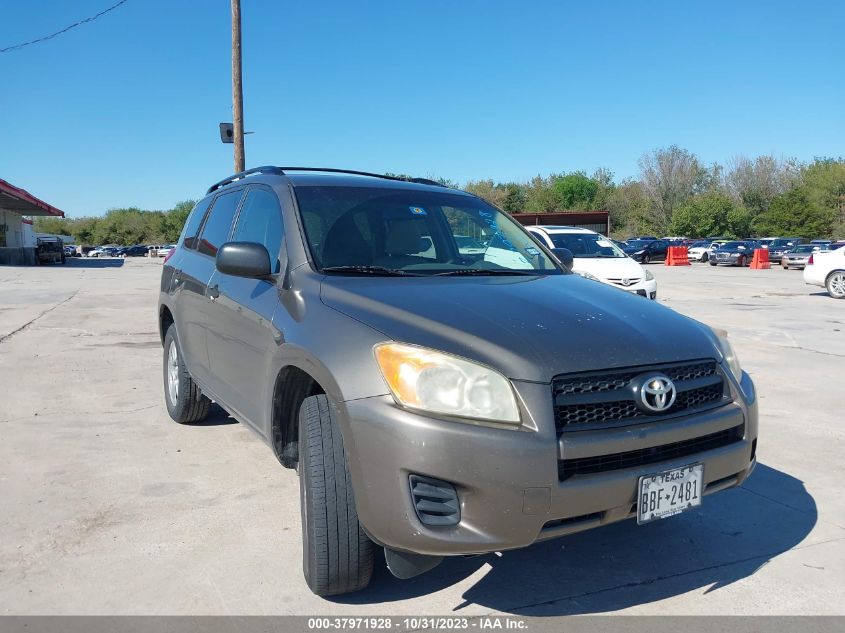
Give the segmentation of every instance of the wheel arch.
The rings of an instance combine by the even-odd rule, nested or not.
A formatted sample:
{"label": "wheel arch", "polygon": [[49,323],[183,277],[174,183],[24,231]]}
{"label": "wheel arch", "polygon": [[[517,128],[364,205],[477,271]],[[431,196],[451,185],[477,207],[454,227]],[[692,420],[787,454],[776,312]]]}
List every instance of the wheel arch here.
{"label": "wheel arch", "polygon": [[161,304],[159,310],[159,315],[158,320],[160,339],[163,346],[164,340],[168,329],[175,321],[171,311],[166,304]]}
{"label": "wheel arch", "polygon": [[312,396],[322,394],[328,395],[326,390],[320,382],[308,372],[298,366],[290,364],[281,368],[276,375],[273,391],[270,431],[270,442],[274,452],[281,463],[287,468],[294,468],[299,458],[298,439],[299,411],[305,399]]}

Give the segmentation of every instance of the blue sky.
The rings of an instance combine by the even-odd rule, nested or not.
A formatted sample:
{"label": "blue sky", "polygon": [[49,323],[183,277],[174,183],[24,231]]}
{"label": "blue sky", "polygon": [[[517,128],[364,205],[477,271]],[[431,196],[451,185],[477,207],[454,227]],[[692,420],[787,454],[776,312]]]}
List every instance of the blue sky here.
{"label": "blue sky", "polygon": [[[441,176],[464,182],[470,179],[527,180],[534,175],[607,166],[618,179],[637,175],[637,159],[646,150],[675,143],[696,153],[706,162],[766,153],[802,159],[845,153],[845,88],[841,42],[845,18],[844,2],[507,2],[472,0],[413,2],[306,2],[243,0],[245,110],[247,167],[265,164],[311,165]],[[231,119],[229,0],[131,0],[116,10],[51,41],[0,55],[2,141],[0,145],[0,176],[74,215],[99,214],[112,207],[170,208],[177,200],[200,197],[208,185],[232,172],[232,146],[219,143],[217,124]],[[115,0],[9,0],[3,3],[0,48],[55,31],[110,6]]]}

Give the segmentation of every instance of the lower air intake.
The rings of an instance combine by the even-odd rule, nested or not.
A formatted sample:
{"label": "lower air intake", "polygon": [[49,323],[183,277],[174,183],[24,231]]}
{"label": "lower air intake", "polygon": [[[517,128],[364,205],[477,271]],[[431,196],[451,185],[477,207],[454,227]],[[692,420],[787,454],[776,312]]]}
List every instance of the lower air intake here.
{"label": "lower air intake", "polygon": [[439,480],[418,475],[410,475],[409,479],[412,502],[419,520],[425,525],[432,526],[450,526],[457,525],[460,520],[460,506],[456,490],[452,484]]}

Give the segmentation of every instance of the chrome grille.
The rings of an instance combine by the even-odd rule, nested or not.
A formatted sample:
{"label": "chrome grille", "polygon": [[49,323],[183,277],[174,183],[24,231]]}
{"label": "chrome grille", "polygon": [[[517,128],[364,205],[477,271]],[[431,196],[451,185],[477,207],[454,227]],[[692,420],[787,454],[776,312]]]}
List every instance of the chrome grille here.
{"label": "chrome grille", "polygon": [[[723,374],[713,359],[670,364],[640,367],[558,376],[552,381],[555,419],[557,433],[637,424],[690,413],[700,410],[715,407],[730,401],[729,391]],[[676,401],[667,411],[657,414],[647,413],[638,407],[632,386],[642,375],[649,373],[662,373],[672,380],[677,391]]]}

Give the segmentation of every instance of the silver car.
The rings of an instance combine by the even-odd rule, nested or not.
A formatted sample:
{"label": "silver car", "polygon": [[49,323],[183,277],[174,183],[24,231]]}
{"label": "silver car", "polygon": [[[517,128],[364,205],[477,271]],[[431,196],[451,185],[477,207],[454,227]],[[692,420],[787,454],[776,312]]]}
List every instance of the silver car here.
{"label": "silver car", "polygon": [[[654,302],[572,273],[573,253],[547,247],[507,214],[475,196],[428,181],[337,170],[265,167],[237,174],[212,186],[190,214],[175,250],[162,267],[158,314],[163,352],[164,400],[176,423],[199,423],[207,414],[212,400],[259,435],[299,480],[304,578],[314,594],[329,595],[362,590],[370,582],[377,553],[395,576],[406,579],[431,569],[447,556],[497,552],[631,518],[642,524],[699,508],[708,495],[743,484],[756,462],[758,419],[755,389],[724,334]],[[669,532],[650,531],[656,551]],[[460,242],[471,236],[472,251]]]}
{"label": "silver car", "polygon": [[783,269],[804,269],[807,264],[809,258],[812,253],[828,249],[812,244],[804,244],[793,247],[793,249],[783,254],[781,260],[781,265]]}

